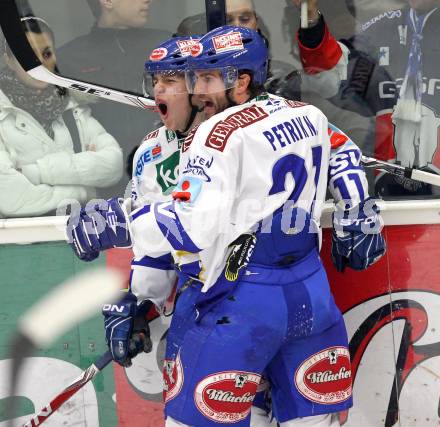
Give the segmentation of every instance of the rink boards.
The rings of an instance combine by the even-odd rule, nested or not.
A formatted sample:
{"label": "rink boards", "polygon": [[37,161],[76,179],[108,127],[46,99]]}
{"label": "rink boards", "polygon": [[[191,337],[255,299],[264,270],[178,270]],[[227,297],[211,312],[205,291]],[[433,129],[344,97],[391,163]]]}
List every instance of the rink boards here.
{"label": "rink boards", "polygon": [[[386,219],[387,224],[411,222],[430,222],[426,224],[389,225],[384,229],[389,251],[376,265],[364,272],[337,273],[331,263],[329,253],[329,230],[325,230],[321,254],[327,269],[335,298],[344,315],[349,335],[353,368],[355,405],[348,415],[342,414],[343,425],[352,427],[403,426],[433,426],[438,424],[440,361],[440,227],[434,220],[440,221],[436,206],[424,220],[417,220],[419,212],[401,212]],[[130,251],[116,249],[92,264],[79,263],[72,255],[69,247],[62,240],[60,232],[45,230],[42,239],[36,226],[32,237],[21,238],[15,229],[14,238],[22,244],[12,244],[5,224],[0,222],[0,240],[9,244],[0,244],[0,269],[2,273],[2,303],[0,313],[0,427],[5,425],[4,407],[11,402],[7,387],[8,360],[7,343],[14,331],[16,320],[32,303],[67,276],[96,263],[107,263],[128,272]],[[154,427],[162,426],[162,386],[161,361],[169,320],[157,319],[152,326],[154,341],[153,353],[136,358],[133,367],[126,369],[110,365],[89,385],[44,424],[52,427],[63,425]],[[22,372],[23,381],[17,397],[22,422],[43,406],[105,350],[102,317],[98,315],[69,332],[48,349],[38,351],[28,362]],[[26,240],[33,242],[46,239],[54,242],[24,244]],[[51,224],[39,224],[43,229]]]}

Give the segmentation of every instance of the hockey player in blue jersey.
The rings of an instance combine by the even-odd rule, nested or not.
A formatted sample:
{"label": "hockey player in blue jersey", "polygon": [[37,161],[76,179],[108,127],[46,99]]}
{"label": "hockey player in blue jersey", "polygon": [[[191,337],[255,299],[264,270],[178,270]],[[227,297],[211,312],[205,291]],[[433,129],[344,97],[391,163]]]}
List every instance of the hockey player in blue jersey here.
{"label": "hockey player in blue jersey", "polygon": [[[134,243],[135,253],[157,256],[170,251],[185,251],[199,254],[205,270],[204,284],[189,288],[190,293],[196,293],[198,312],[190,315],[174,359],[167,366],[172,385],[166,407],[168,425],[218,425],[224,422],[248,426],[250,407],[264,368],[271,382],[274,411],[282,425],[296,425],[298,417],[306,417],[316,425],[329,425],[329,414],[350,406],[351,392],[350,369],[345,330],[340,312],[334,304],[318,254],[317,224],[325,194],[329,166],[330,144],[326,118],[316,108],[259,93],[265,74],[266,50],[257,33],[239,28],[223,28],[207,35],[201,40],[189,79],[195,91],[204,97],[206,110],[219,113],[203,124],[184,142],[181,166],[185,165],[175,197],[175,202],[157,203],[130,213],[130,234],[125,227],[126,216],[117,203],[109,204],[113,210],[97,208],[108,226],[92,237],[97,250]],[[339,231],[346,236],[337,244],[343,248],[352,247],[346,253],[336,250],[336,257],[357,262],[362,258],[371,263],[383,253],[375,204],[360,193],[358,206],[353,206],[338,223]],[[335,164],[335,175],[346,168],[353,153]],[[344,182],[347,191],[360,185],[355,175]],[[83,236],[88,231],[79,225],[76,236]],[[362,236],[368,236],[369,244],[364,247]],[[354,247],[352,239],[357,239],[360,244]]]}

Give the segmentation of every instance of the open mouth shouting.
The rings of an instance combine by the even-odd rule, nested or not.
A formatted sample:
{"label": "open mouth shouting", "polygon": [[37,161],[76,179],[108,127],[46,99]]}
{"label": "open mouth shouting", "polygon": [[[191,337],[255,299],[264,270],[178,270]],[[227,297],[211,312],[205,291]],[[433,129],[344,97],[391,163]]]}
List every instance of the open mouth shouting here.
{"label": "open mouth shouting", "polygon": [[205,113],[207,117],[211,117],[212,115],[216,114],[216,108],[214,102],[213,102],[209,100],[203,100],[202,106]]}
{"label": "open mouth shouting", "polygon": [[158,108],[159,112],[160,115],[162,119],[166,119],[168,116],[168,107],[167,103],[162,100],[156,100],[156,104]]}

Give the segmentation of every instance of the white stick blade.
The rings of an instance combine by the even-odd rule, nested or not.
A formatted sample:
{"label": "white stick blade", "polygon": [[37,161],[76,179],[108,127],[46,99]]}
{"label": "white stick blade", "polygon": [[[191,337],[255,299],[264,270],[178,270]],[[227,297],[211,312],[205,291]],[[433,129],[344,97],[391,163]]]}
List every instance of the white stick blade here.
{"label": "white stick blade", "polygon": [[115,270],[106,269],[101,267],[81,273],[67,280],[61,284],[27,311],[20,320],[19,327],[20,331],[34,342],[36,346],[48,346],[63,334],[77,324],[100,312],[102,305],[106,303],[112,303],[117,300],[125,279],[123,275]]}

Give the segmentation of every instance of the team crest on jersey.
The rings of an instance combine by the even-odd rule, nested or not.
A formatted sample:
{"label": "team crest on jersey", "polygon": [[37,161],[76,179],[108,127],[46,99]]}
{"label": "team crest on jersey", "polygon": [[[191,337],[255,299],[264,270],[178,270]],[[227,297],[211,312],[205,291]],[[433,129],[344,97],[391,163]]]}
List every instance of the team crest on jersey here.
{"label": "team crest on jersey", "polygon": [[300,365],[296,371],[294,377],[294,383],[299,392],[308,400],[321,404],[335,404],[340,403],[350,398],[352,394],[352,381],[350,357],[347,347],[331,347],[311,356]]}
{"label": "team crest on jersey", "polygon": [[184,381],[184,376],[183,369],[180,357],[180,353],[179,352],[175,360],[165,359],[163,363],[163,375],[164,383],[163,398],[165,403],[175,398],[180,392],[182,388]]}
{"label": "team crest on jersey", "polygon": [[245,268],[248,264],[256,243],[257,239],[254,233],[247,233],[238,237],[230,246],[232,250],[228,258],[226,263],[225,276],[227,280],[232,282],[237,280],[241,269]]}
{"label": "team crest on jersey", "polygon": [[182,40],[176,41],[182,56],[185,57],[190,56],[192,53],[192,49],[194,45],[199,44],[199,39],[190,39],[186,40]]}
{"label": "team crest on jersey", "polygon": [[176,137],[176,133],[174,131],[170,130],[167,129],[165,133],[166,133],[167,142],[169,143],[173,141]]}
{"label": "team crest on jersey", "polygon": [[244,128],[269,116],[266,111],[261,107],[254,105],[243,109],[229,116],[225,119],[218,122],[211,131],[206,140],[205,146],[223,152],[229,138],[236,129],[240,128]]}
{"label": "team crest on jersey", "polygon": [[230,424],[238,422],[244,419],[248,416],[262,376],[250,372],[226,371],[214,374],[205,378],[197,384],[194,394],[194,400],[197,408],[203,415],[213,421],[221,423]]}
{"label": "team crest on jersey", "polygon": [[150,55],[149,59],[152,61],[159,61],[163,59],[167,56],[168,52],[168,50],[167,49],[162,47],[163,48],[160,48],[154,49]]}
{"label": "team crest on jersey", "polygon": [[227,34],[215,36],[212,40],[215,51],[218,53],[236,50],[240,50],[244,49],[241,33],[239,32],[232,32]]}

